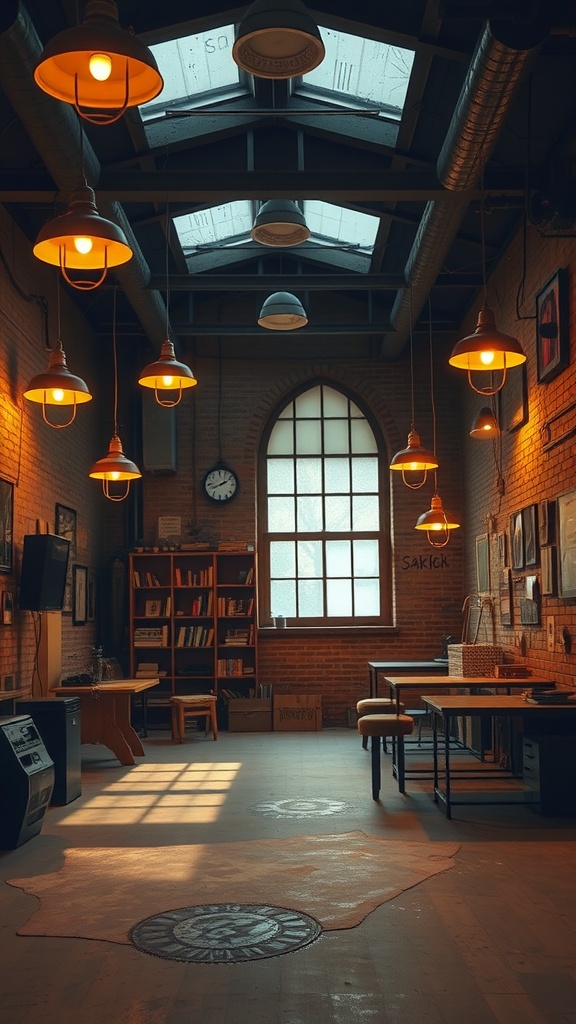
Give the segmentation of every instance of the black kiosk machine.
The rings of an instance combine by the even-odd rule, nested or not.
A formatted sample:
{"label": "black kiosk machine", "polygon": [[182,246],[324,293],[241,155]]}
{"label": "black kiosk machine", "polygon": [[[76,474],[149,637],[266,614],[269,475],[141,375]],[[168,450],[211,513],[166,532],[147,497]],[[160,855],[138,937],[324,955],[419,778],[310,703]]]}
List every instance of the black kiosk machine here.
{"label": "black kiosk machine", "polygon": [[54,766],[33,720],[27,715],[16,715],[8,717],[0,717],[0,849],[13,849],[23,844],[41,831],[43,819],[51,799],[54,783]]}

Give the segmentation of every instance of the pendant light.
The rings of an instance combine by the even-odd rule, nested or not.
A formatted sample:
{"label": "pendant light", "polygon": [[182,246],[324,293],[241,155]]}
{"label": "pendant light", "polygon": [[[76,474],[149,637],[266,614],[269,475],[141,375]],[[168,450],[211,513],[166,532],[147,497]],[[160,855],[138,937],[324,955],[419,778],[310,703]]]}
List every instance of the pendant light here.
{"label": "pendant light", "polygon": [[481,440],[494,439],[500,437],[500,430],[494,411],[485,405],[476,416],[470,432],[470,437]]}
{"label": "pendant light", "polygon": [[264,302],[258,318],[258,325],[271,330],[284,331],[293,330],[304,326],[309,322],[306,313],[299,299],[291,293],[283,292],[276,292],[269,296]]}
{"label": "pendant light", "polygon": [[[118,378],[116,332],[116,287],[113,299],[113,321],[112,330],[114,381],[114,432],[110,441],[107,456],[95,463],[89,473],[89,477],[102,480],[103,492],[107,499],[117,502],[124,500],[128,496],[131,480],[140,479],[142,475],[135,463],[128,459],[124,454],[120,438],[118,434]],[[120,492],[116,493],[110,490],[110,485],[119,482],[124,483],[124,489]]]}
{"label": "pendant light", "polygon": [[[473,390],[482,395],[492,395],[500,391],[506,380],[508,368],[520,365],[527,359],[518,340],[497,330],[494,313],[487,303],[487,292],[484,221],[484,194],[482,194],[480,215],[481,235],[481,252],[484,296],[483,305],[479,313],[475,331],[458,342],[454,348],[449,360],[450,365],[467,371],[468,381]],[[476,386],[472,379],[472,372],[490,372],[490,383],[483,387]],[[494,373],[502,375],[495,382]],[[482,172],[482,184],[484,181],[484,172]]]}
{"label": "pendant light", "polygon": [[116,122],[127,109],[147,102],[159,94],[164,84],[152,52],[132,32],[122,29],[119,23],[117,4],[112,0],[87,0],[83,24],[59,32],[45,47],[34,73],[35,81],[43,91],[56,98],[73,105],[80,117],[93,124],[104,125]]}
{"label": "pendant light", "polygon": [[[43,419],[46,424],[55,429],[62,429],[72,424],[76,417],[77,406],[89,402],[92,398],[87,385],[81,378],[71,373],[67,368],[66,359],[60,338],[61,334],[60,323],[60,279],[57,278],[57,333],[58,339],[56,348],[50,348],[48,370],[33,377],[23,393],[23,397],[32,402],[41,404]],[[53,422],[47,415],[47,406],[62,407],[71,407],[71,417],[64,423]]]}
{"label": "pendant light", "polygon": [[310,231],[306,224],[303,212],[294,200],[268,200],[261,205],[251,230],[251,237],[261,244],[271,247],[287,247],[299,245],[310,238]]}
{"label": "pendant light", "polygon": [[238,27],[231,55],[240,68],[256,77],[279,80],[302,76],[317,67],[325,57],[325,50],[318,27],[301,0],[256,0],[247,9]]}
{"label": "pendant light", "polygon": [[[411,399],[411,427],[408,437],[408,444],[406,448],[401,450],[394,455],[389,466],[390,471],[401,471],[403,483],[411,489],[419,489],[426,482],[428,470],[438,468],[438,461],[436,455],[422,447],[419,434],[415,431],[414,418],[414,385],[413,352],[412,301],[412,292],[410,292],[410,377]],[[408,478],[406,473],[422,473],[421,478]]]}
{"label": "pendant light", "polygon": [[169,310],[170,298],[169,275],[169,222],[167,209],[166,218],[166,226],[165,265],[167,285],[166,302],[166,340],[163,342],[158,360],[147,365],[141,372],[138,379],[140,385],[154,390],[155,398],[158,405],[167,408],[175,407],[181,400],[183,390],[195,387],[197,381],[190,367],[176,359],[174,345],[169,336]]}
{"label": "pendant light", "polygon": [[[419,517],[415,526],[415,530],[426,531],[428,543],[433,547],[438,548],[444,547],[448,544],[451,531],[460,527],[460,523],[452,513],[445,510],[438,489],[438,479],[437,470],[434,470],[435,484],[434,494],[431,499],[430,509]],[[428,297],[430,371],[434,451],[436,447],[436,416],[434,392],[433,362],[432,325],[431,302]]]}

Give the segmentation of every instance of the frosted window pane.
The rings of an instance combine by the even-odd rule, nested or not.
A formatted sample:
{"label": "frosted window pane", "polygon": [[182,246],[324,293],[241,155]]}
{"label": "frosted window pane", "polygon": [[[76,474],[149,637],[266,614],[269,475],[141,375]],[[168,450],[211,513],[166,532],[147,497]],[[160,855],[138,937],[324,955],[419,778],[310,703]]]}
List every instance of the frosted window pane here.
{"label": "frosted window pane", "polygon": [[248,239],[253,220],[252,207],[250,201],[236,201],[175,217],[173,221],[182,248],[187,249],[219,243],[227,243],[244,237]]}
{"label": "frosted window pane", "polygon": [[322,582],[319,580],[305,580],[298,583],[299,615],[302,617],[319,617],[323,615],[323,595]]}
{"label": "frosted window pane", "polygon": [[352,503],[352,529],[355,531],[368,531],[372,532],[379,529],[379,514],[378,499],[377,495],[353,496]]}
{"label": "frosted window pane", "polygon": [[300,497],[296,499],[297,507],[297,532],[302,533],[317,533],[322,531],[322,496],[314,497]]}
{"label": "frosted window pane", "polygon": [[287,541],[278,541],[270,543],[270,571],[271,577],[278,578],[282,578],[295,577],[296,573],[295,552],[295,543]]}
{"label": "frosted window pane", "polygon": [[316,387],[305,392],[296,399],[295,406],[297,418],[317,418],[321,417],[320,388]]}
{"label": "frosted window pane", "polygon": [[321,425],[320,421],[314,420],[304,420],[302,421],[296,421],[296,452],[299,454],[321,454]]}
{"label": "frosted window pane", "polygon": [[351,546],[349,541],[328,541],[326,544],[326,575],[329,577],[351,577],[352,573],[351,552]]}
{"label": "frosted window pane", "polygon": [[268,444],[267,455],[289,455],[293,454],[294,448],[292,422],[283,421],[276,423],[272,430]]}
{"label": "frosted window pane", "polygon": [[296,462],[296,476],[297,484],[296,491],[300,494],[307,494],[314,493],[318,494],[322,492],[322,463],[320,459],[298,459]]}
{"label": "frosted window pane", "polygon": [[368,579],[355,579],[354,584],[355,616],[378,616],[380,613],[380,608],[379,585],[378,580]]}
{"label": "frosted window pane", "polygon": [[350,449],[349,445],[348,420],[332,420],[325,424],[324,435],[324,445],[326,454],[333,454],[348,453]]}
{"label": "frosted window pane", "polygon": [[357,99],[383,104],[399,115],[404,105],[414,56],[414,51],[390,44],[321,26],[321,34],[326,50],[326,57],[320,65],[304,76],[304,83],[335,94],[338,99],[351,101]]}
{"label": "frosted window pane", "polygon": [[352,589],[350,580],[339,580],[327,580],[327,615],[331,617],[348,616],[352,615]]}
{"label": "frosted window pane", "polygon": [[307,225],[312,234],[311,241],[348,243],[360,248],[361,251],[368,252],[373,250],[379,226],[379,218],[373,214],[369,214],[353,210],[320,200],[305,200],[304,205],[304,214]]}
{"label": "frosted window pane", "polygon": [[288,498],[283,498],[270,497],[268,500],[268,526],[270,532],[281,532],[285,533],[294,532],[295,528],[295,521],[294,500],[292,497]]}
{"label": "frosted window pane", "polygon": [[375,458],[352,459],[352,479],[353,483],[352,488],[354,492],[378,492],[378,460]]}
{"label": "frosted window pane", "polygon": [[294,403],[290,402],[285,408],[279,415],[279,419],[290,418],[294,418]]}
{"label": "frosted window pane", "polygon": [[325,461],[325,493],[332,493],[337,492],[342,493],[350,493],[350,466],[348,458],[330,458]]}
{"label": "frosted window pane", "polygon": [[271,607],[270,611],[273,616],[295,617],[297,613],[296,606],[296,586],[295,581],[291,580],[282,581],[272,580],[270,593],[271,597]]}
{"label": "frosted window pane", "polygon": [[323,574],[322,546],[320,541],[303,541],[297,543],[298,563],[298,576],[308,578],[321,578]]}
{"label": "frosted window pane", "polygon": [[353,402],[351,400],[349,404],[350,418],[364,418],[364,415],[357,405]]}
{"label": "frosted window pane", "polygon": [[378,540],[357,540],[353,541],[354,569],[354,577],[366,577],[370,576],[377,577],[379,573],[378,554]]}
{"label": "frosted window pane", "polygon": [[326,532],[342,532],[350,530],[350,499],[346,496],[326,496],[325,500]]}
{"label": "frosted window pane", "polygon": [[366,420],[353,420],[351,423],[351,451],[356,454],[365,453],[377,453],[377,447],[373,432]]}
{"label": "frosted window pane", "polygon": [[348,401],[347,397],[331,388],[324,386],[324,396],[323,409],[325,417],[348,417]]}
{"label": "frosted window pane", "polygon": [[268,485],[268,494],[290,494],[294,492],[294,466],[292,460],[288,459],[268,459],[267,465]]}
{"label": "frosted window pane", "polygon": [[203,102],[208,102],[210,92],[237,84],[239,80],[238,67],[233,60],[231,53],[234,36],[234,26],[230,25],[152,45],[151,47],[164,81],[164,88],[157,98],[139,107],[144,120],[157,115],[168,109],[172,109],[190,99],[197,101],[199,94],[207,94]]}

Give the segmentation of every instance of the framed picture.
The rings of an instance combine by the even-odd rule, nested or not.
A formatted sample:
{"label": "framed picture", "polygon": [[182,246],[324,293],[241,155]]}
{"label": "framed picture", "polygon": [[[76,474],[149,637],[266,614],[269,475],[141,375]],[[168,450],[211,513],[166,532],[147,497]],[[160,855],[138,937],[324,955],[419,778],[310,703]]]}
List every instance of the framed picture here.
{"label": "framed picture", "polygon": [[537,378],[539,383],[547,383],[569,365],[569,347],[567,313],[568,295],[568,275],[566,270],[560,268],[536,296],[536,320]]}
{"label": "framed picture", "polygon": [[75,564],[73,568],[73,625],[84,625],[87,620],[87,582],[88,572],[87,567]]}
{"label": "framed picture", "polygon": [[95,620],[96,592],[96,583],[94,574],[91,570],[88,574],[87,593],[87,621],[91,622]]}
{"label": "framed picture", "polygon": [[145,617],[157,617],[161,616],[162,612],[162,602],[159,600],[147,600],[145,603]]}
{"label": "framed picture", "polygon": [[4,480],[0,480],[0,572],[11,573],[13,566],[13,499],[14,485]]}
{"label": "framed picture", "polygon": [[73,588],[72,565],[76,556],[77,524],[77,515],[75,510],[66,506],[57,503],[55,507],[55,533],[70,541],[70,550],[62,613],[73,614]]}
{"label": "framed picture", "polygon": [[513,514],[510,519],[510,543],[512,568],[517,569],[522,569],[524,565],[523,519],[522,510]]}
{"label": "framed picture", "polygon": [[525,590],[519,601],[520,615],[520,624],[525,625],[540,625],[540,589],[538,577],[535,575],[528,575],[524,579]]}
{"label": "framed picture", "polygon": [[565,598],[576,597],[576,488],[557,498],[558,523],[558,532],[559,596]]}
{"label": "framed picture", "polygon": [[512,615],[512,594],[511,571],[508,567],[500,570],[499,583],[499,594],[500,616],[500,621],[502,625],[510,626],[513,624]]}
{"label": "framed picture", "polygon": [[555,532],[556,506],[555,501],[544,500],[539,503],[538,510],[538,531],[540,547],[550,544],[555,543]]}
{"label": "framed picture", "polygon": [[505,387],[499,393],[499,421],[507,432],[515,431],[528,422],[529,417],[528,394],[526,363],[507,371]]}
{"label": "framed picture", "polygon": [[490,571],[489,548],[489,541],[488,534],[483,534],[476,537],[476,562],[477,584],[478,594],[486,594],[490,592]]}
{"label": "framed picture", "polygon": [[508,546],[508,540],[506,532],[498,533],[498,552],[499,564],[502,569],[509,565]]}
{"label": "framed picture", "polygon": [[522,509],[523,528],[524,550],[524,564],[527,568],[538,564],[538,543],[537,520],[537,507],[535,504]]}
{"label": "framed picture", "polygon": [[9,591],[3,591],[1,603],[1,620],[3,625],[11,625],[13,622],[14,600],[13,593]]}
{"label": "framed picture", "polygon": [[555,546],[550,545],[541,549],[541,587],[542,595],[547,596],[555,596],[557,592],[557,571],[556,550]]}

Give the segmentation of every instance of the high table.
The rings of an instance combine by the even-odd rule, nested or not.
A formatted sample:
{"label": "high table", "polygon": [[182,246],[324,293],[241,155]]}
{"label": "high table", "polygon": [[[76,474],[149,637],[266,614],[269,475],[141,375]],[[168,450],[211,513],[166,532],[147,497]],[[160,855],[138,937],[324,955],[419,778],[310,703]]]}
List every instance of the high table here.
{"label": "high table", "polygon": [[159,684],[159,678],[151,679],[125,679],[105,681],[88,686],[59,686],[52,691],[57,697],[76,696],[80,697],[81,713],[81,743],[100,743],[108,747],[115,755],[123,766],[135,764],[134,756],[144,756],[144,751],[141,741],[131,723],[131,695],[143,692]]}
{"label": "high table", "polygon": [[435,674],[442,675],[448,671],[448,659],[432,659],[428,660],[400,660],[368,661],[369,677],[369,697],[378,697],[379,674],[389,674],[398,675],[399,673],[413,675],[417,673]]}
{"label": "high table", "polygon": [[[501,803],[524,803],[524,797],[520,800],[509,799],[501,800],[485,799],[479,800],[453,799],[451,793],[450,731],[453,717],[485,715],[514,717],[521,716],[524,721],[524,726],[531,720],[534,727],[543,716],[567,720],[574,731],[576,731],[576,699],[562,704],[554,703],[530,703],[520,695],[453,695],[435,694],[422,696],[422,700],[433,716],[433,739],[434,795],[435,802],[444,804],[447,818],[451,818],[451,810],[454,805]],[[444,784],[441,788],[438,752],[438,736],[440,723],[443,727],[444,737]],[[534,685],[531,678],[528,685]],[[506,680],[506,684],[513,681]]]}

